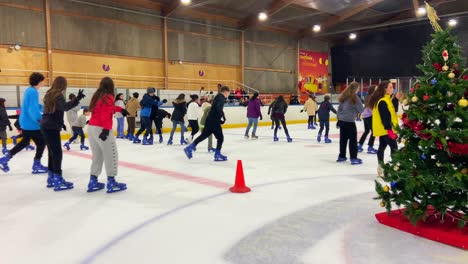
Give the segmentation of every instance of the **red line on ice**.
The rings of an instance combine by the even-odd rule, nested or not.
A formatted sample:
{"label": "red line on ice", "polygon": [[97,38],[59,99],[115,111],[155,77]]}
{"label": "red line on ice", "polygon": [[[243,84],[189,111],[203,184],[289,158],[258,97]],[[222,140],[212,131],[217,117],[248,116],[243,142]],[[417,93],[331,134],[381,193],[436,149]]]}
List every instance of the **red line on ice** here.
{"label": "red line on ice", "polygon": [[[207,179],[190,175],[173,171],[155,168],[147,166],[123,161],[119,161],[119,166],[140,171],[169,177],[199,184],[218,188],[225,189],[230,187],[230,185],[226,183],[209,179]],[[74,156],[88,159],[92,159],[92,155],[83,153],[73,152],[63,152],[66,154]]]}

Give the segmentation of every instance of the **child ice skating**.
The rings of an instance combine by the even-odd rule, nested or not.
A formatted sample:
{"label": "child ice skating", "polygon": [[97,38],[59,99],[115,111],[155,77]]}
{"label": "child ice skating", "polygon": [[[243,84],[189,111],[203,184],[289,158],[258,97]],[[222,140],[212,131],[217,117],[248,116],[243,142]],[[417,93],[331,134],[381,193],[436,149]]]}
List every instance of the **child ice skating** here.
{"label": "child ice skating", "polygon": [[8,116],[6,111],[5,104],[6,100],[4,98],[0,98],[0,140],[2,140],[2,151],[3,155],[7,155],[8,154],[7,143],[7,134],[6,129],[8,126],[10,131],[12,131],[13,130]]}
{"label": "child ice skating", "polygon": [[90,116],[90,112],[87,108],[83,110],[83,115],[82,115],[76,119],[71,128],[73,132],[73,136],[64,144],[64,147],[68,150],[70,150],[70,144],[80,136],[80,149],[83,150],[87,150],[90,148],[89,147],[85,145],[85,135],[83,129],[85,125],[86,127],[87,121],[87,117]]}
{"label": "child ice skating", "polygon": [[156,112],[155,118],[154,120],[156,128],[156,132],[159,136],[159,143],[163,143],[163,135],[162,137],[163,131],[162,133],[163,119],[166,118],[171,119],[171,114],[166,111],[163,109],[158,109]]}
{"label": "child ice skating", "polygon": [[202,134],[192,143],[184,149],[185,153],[190,160],[193,156],[193,152],[196,150],[196,146],[201,142],[213,134],[217,140],[217,146],[215,151],[214,160],[217,161],[227,161],[227,157],[221,154],[221,149],[224,141],[224,137],[221,125],[225,123],[226,119],[223,110],[225,102],[228,97],[230,93],[230,89],[226,86],[222,86],[218,94],[214,98],[212,107],[206,119],[205,125]]}
{"label": "child ice skating", "polygon": [[372,95],[367,105],[373,109],[372,116],[372,129],[374,137],[379,137],[379,146],[377,154],[378,162],[378,168],[377,170],[378,176],[383,177],[383,172],[382,165],[384,161],[384,157],[385,149],[390,145],[391,153],[392,154],[396,151],[398,147],[396,142],[397,136],[394,129],[398,124],[398,120],[394,106],[390,97],[394,89],[392,84],[387,81],[383,81],[378,87]]}
{"label": "child ice skating", "polygon": [[316,113],[317,108],[317,104],[315,100],[315,96],[311,95],[309,95],[309,97],[305,104],[304,105],[303,110],[302,108],[301,113],[305,111],[307,112],[308,116],[308,129],[316,129],[316,127],[314,125],[314,120]]}
{"label": "child ice skating", "polygon": [[279,140],[277,136],[277,132],[280,126],[280,122],[283,127],[288,142],[292,142],[292,139],[289,134],[287,126],[286,127],[285,115],[287,111],[288,106],[286,102],[283,97],[284,96],[279,96],[274,102],[271,106],[271,114],[275,123],[274,136],[274,138],[273,138],[275,142]]}
{"label": "child ice skating", "polygon": [[[112,134],[113,116],[115,112],[121,112],[125,117],[128,113],[126,110],[114,105],[114,83],[111,78],[106,77],[101,80],[99,87],[92,97],[89,108],[92,113],[91,118],[89,122],[88,133],[92,155],[92,162],[90,175],[90,180],[88,186],[88,192],[93,192],[98,191],[106,187],[107,193],[111,193],[126,190],[127,188],[126,184],[117,182],[115,178],[118,172],[118,153],[116,141],[113,132]],[[101,174],[103,165],[105,164],[107,175],[107,186],[99,182],[97,177]]]}
{"label": "child ice skating", "polygon": [[[72,127],[74,122],[77,120],[78,116],[78,112],[80,111],[81,107],[81,106],[79,103],[78,105],[67,111],[66,110],[66,115],[69,126],[70,127]],[[76,100],[76,96],[77,97],[75,94],[71,93],[68,98],[70,102]]]}
{"label": "child ice skating", "polygon": [[260,108],[261,104],[259,98],[258,100],[259,93],[255,92],[253,96],[249,101],[247,107],[247,111],[248,125],[245,132],[245,136],[244,136],[247,140],[249,137],[249,131],[253,124],[253,129],[251,137],[253,139],[258,139],[256,132],[258,124],[258,119],[262,120],[263,119],[262,114]]}
{"label": "child ice skating", "polygon": [[[124,128],[125,117],[120,112],[116,112],[114,115],[117,121],[117,138],[120,139],[125,139]],[[123,100],[123,95],[122,93],[118,93],[115,99],[115,103],[114,103],[116,107],[121,107],[119,108],[125,109],[125,104]]]}
{"label": "child ice skating", "polygon": [[173,102],[174,109],[172,115],[171,120],[173,124],[172,131],[171,129],[170,137],[167,144],[172,146],[173,142],[173,136],[176,130],[178,124],[181,128],[181,134],[180,145],[184,145],[188,144],[184,138],[184,133],[185,129],[184,122],[184,116],[186,115],[187,111],[186,103],[184,94],[180,94]]}
{"label": "child ice skating", "polygon": [[191,130],[192,128],[191,134],[187,141],[190,143],[192,142],[194,137],[199,131],[199,126],[198,122],[200,106],[199,105],[199,99],[198,95],[194,94],[190,96],[192,100],[188,103],[187,108],[187,116]]}
{"label": "child ice skating", "polygon": [[[19,119],[21,111],[22,110],[18,109],[16,111],[16,115],[9,115],[8,118],[11,119],[15,119],[14,125],[17,130],[18,134],[17,135],[13,135],[11,138],[13,142],[13,145],[16,146],[18,142],[18,139],[23,138],[22,131],[22,130],[19,124]],[[30,146],[30,142],[28,142],[26,147],[24,148],[27,150],[33,150],[35,149],[31,144]]]}
{"label": "child ice skating", "polygon": [[9,170],[8,162],[19,152],[29,145],[31,138],[36,145],[36,152],[33,163],[32,170],[32,174],[43,173],[47,173],[49,169],[41,164],[41,160],[45,147],[44,137],[41,132],[39,122],[42,118],[42,113],[43,106],[39,104],[39,94],[38,90],[43,86],[45,77],[40,73],[32,73],[29,78],[30,87],[25,90],[23,98],[23,102],[21,108],[21,114],[19,116],[19,124],[22,129],[23,139],[12,149],[4,156],[0,160],[0,167],[4,172],[8,172]]}
{"label": "child ice skating", "polygon": [[128,125],[126,138],[132,141],[133,141],[135,132],[136,123],[136,119],[137,113],[140,108],[140,105],[138,99],[139,95],[140,94],[136,92],[132,94],[132,98],[127,102],[127,107],[126,109],[129,113],[127,117],[126,116],[127,121],[127,125]]}
{"label": "child ice skating", "polygon": [[44,111],[43,118],[40,123],[41,128],[48,150],[48,169],[47,188],[54,188],[54,191],[60,191],[74,188],[73,183],[65,181],[62,174],[62,162],[63,156],[61,142],[60,132],[64,125],[64,112],[77,106],[81,99],[85,97],[84,90],[80,90],[76,98],[66,103],[64,95],[67,87],[67,80],[63,77],[57,77],[44,97]]}
{"label": "child ice skating", "polygon": [[341,95],[339,99],[340,104],[338,108],[337,115],[340,131],[340,152],[338,157],[337,162],[343,162],[347,160],[346,153],[346,149],[349,142],[350,161],[352,165],[362,164],[362,160],[357,157],[357,130],[355,122],[356,116],[359,112],[360,114],[363,110],[363,106],[361,103],[361,101],[356,94],[359,90],[360,84],[356,82],[352,82],[347,88]]}
{"label": "child ice skating", "polygon": [[368,93],[368,94],[365,99],[365,108],[361,115],[362,118],[364,122],[364,126],[365,130],[361,137],[359,141],[358,148],[358,152],[362,152],[364,143],[368,135],[371,135],[369,136],[367,152],[369,154],[377,154],[377,150],[373,148],[374,144],[375,138],[372,133],[372,111],[373,111],[372,107],[368,107],[369,98],[370,100],[372,94],[375,90],[376,86],[374,85],[369,88]]}
{"label": "child ice skating", "polygon": [[325,126],[325,135],[324,142],[328,144],[333,142],[329,139],[329,135],[330,121],[329,123],[330,115],[330,111],[331,111],[336,114],[337,113],[333,106],[330,102],[330,96],[326,95],[317,112],[320,122],[320,128],[318,133],[317,140],[319,142],[321,142],[321,136]]}

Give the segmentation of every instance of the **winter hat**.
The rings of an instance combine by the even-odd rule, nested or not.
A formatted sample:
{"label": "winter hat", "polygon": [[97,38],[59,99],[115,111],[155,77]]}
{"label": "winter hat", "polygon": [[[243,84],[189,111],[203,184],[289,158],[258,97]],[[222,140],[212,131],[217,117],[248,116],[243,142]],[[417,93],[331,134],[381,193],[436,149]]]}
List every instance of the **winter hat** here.
{"label": "winter hat", "polygon": [[147,89],[147,93],[150,94],[151,93],[155,93],[155,88],[151,87],[148,87]]}

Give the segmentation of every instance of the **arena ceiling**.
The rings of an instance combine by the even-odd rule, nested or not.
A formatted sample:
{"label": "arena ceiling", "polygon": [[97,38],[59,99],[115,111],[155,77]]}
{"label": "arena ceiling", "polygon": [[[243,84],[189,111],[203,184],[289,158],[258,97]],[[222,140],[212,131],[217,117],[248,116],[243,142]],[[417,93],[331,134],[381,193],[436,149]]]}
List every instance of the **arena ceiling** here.
{"label": "arena ceiling", "polygon": [[[365,31],[405,24],[422,22],[426,18],[417,16],[417,9],[424,5],[424,1],[414,0],[192,0],[190,5],[184,6],[180,0],[115,0],[110,2],[115,5],[148,10],[169,17],[207,23],[208,22],[239,30],[248,30],[254,28],[260,28],[284,32],[295,35],[298,39],[310,36],[326,39],[338,38],[354,30]],[[468,0],[427,0],[431,5],[435,7],[438,13],[443,19],[447,19],[451,16],[468,16]],[[266,21],[260,22],[257,15],[261,12],[265,12],[269,15]],[[321,25],[321,31],[317,33],[312,31],[313,25]]]}

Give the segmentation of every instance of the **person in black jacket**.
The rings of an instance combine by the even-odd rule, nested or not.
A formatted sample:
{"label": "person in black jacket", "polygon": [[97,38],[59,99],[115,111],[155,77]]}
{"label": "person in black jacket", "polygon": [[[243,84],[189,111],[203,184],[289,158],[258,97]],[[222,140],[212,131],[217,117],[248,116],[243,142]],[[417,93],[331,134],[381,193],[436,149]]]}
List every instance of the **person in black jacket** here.
{"label": "person in black jacket", "polygon": [[277,132],[280,126],[280,122],[283,127],[287,138],[287,142],[292,142],[292,139],[289,134],[288,129],[286,125],[285,118],[285,114],[287,111],[288,106],[283,96],[279,96],[270,107],[268,114],[270,115],[270,109],[271,111],[271,116],[272,118],[275,123],[274,136],[274,141],[278,141]]}
{"label": "person in black jacket", "polygon": [[49,188],[54,187],[54,191],[60,191],[74,188],[73,183],[65,181],[62,175],[62,156],[63,156],[61,143],[60,132],[63,127],[64,129],[64,112],[69,110],[77,106],[81,99],[85,97],[83,88],[80,90],[75,100],[67,102],[66,103],[64,95],[67,87],[67,80],[62,76],[56,78],[44,97],[44,105],[43,118],[40,123],[42,133],[44,137],[48,150],[48,172],[47,187]]}
{"label": "person in black jacket", "polygon": [[215,97],[213,101],[212,107],[207,117],[205,122],[205,126],[202,133],[199,137],[194,140],[195,141],[183,150],[189,159],[193,158],[193,153],[196,149],[196,147],[199,143],[208,138],[212,134],[216,137],[217,141],[217,146],[215,152],[214,161],[227,161],[227,157],[221,154],[221,150],[224,139],[224,137],[221,125],[225,123],[226,119],[223,110],[225,102],[228,97],[230,93],[230,89],[226,86],[223,86],[220,91]]}
{"label": "person in black jacket", "polygon": [[[151,116],[150,114],[151,124],[150,123],[151,131],[152,133],[152,124],[154,123],[156,130],[156,132],[161,131],[160,129],[162,126],[162,119],[159,119],[158,115],[159,109],[159,107],[163,104],[167,103],[167,99],[163,99],[162,102],[159,96],[153,95],[152,98],[153,100],[158,102],[158,104],[153,105],[151,111]],[[160,137],[160,143],[162,143],[161,137],[162,133],[158,133]],[[158,129],[158,125],[161,124],[161,126],[159,126],[159,131]]]}
{"label": "person in black jacket", "polygon": [[318,111],[317,111],[320,122],[320,128],[318,133],[317,140],[319,142],[321,142],[321,136],[324,128],[325,126],[325,143],[331,143],[332,141],[328,138],[330,125],[329,126],[330,112],[331,111],[336,114],[337,113],[333,106],[329,101],[330,101],[330,97],[331,96],[327,95],[324,97],[324,101],[320,104]]}
{"label": "person in black jacket", "polygon": [[177,125],[180,125],[181,129],[181,134],[180,145],[184,145],[188,144],[184,138],[185,127],[184,124],[184,118],[187,112],[187,108],[185,98],[185,94],[180,94],[173,102],[174,109],[171,118],[173,125],[169,140],[168,141],[168,145],[172,145],[173,143],[173,136],[175,131],[177,127]]}
{"label": "person in black jacket", "polygon": [[154,121],[156,128],[156,133],[159,134],[159,143],[163,143],[162,130],[163,123],[163,119],[166,118],[171,119],[171,114],[166,111],[162,109],[158,109],[155,114],[155,118]]}
{"label": "person in black jacket", "polygon": [[6,129],[8,126],[10,131],[12,131],[13,130],[11,124],[11,123],[7,114],[5,106],[5,101],[7,101],[3,98],[0,98],[0,138],[2,141],[2,152],[5,156],[8,152],[6,145],[7,147],[7,136]]}

